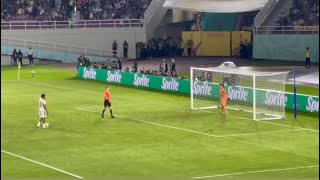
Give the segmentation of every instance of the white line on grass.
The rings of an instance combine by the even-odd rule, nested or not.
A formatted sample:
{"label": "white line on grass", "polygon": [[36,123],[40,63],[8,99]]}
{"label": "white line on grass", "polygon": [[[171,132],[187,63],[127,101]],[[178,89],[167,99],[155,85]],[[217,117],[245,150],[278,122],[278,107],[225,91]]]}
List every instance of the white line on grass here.
{"label": "white line on grass", "polygon": [[46,167],[52,169],[56,171],[58,171],[64,174],[66,174],[73,177],[80,179],[84,178],[83,177],[70,173],[60,169],[54,167],[40,162],[24,157],[20,156],[10,152],[3,150],[0,151],[7,154],[8,154],[21,159],[32,162],[33,163]]}
{"label": "white line on grass", "polygon": [[288,168],[274,169],[270,169],[254,171],[242,172],[236,173],[222,174],[207,176],[192,177],[192,179],[204,179],[209,178],[222,177],[238,175],[253,174],[268,172],[275,172],[284,171],[295,170],[302,169],[317,168],[320,166],[316,165],[314,166],[310,166],[296,167]]}
{"label": "white line on grass", "polygon": [[250,133],[246,133],[234,134],[220,135],[216,137],[231,137],[246,136],[254,135],[269,134],[281,133],[285,132],[300,131],[308,131],[305,129],[290,129],[292,130],[287,130],[271,131],[262,132]]}
{"label": "white line on grass", "polygon": [[[42,86],[52,87],[58,89],[62,89],[67,90],[80,92],[89,94],[100,95],[100,94],[95,92],[85,91],[74,89],[61,87],[47,84],[41,83],[32,82],[28,81],[19,81],[22,82],[33,84],[44,85]],[[269,124],[277,125],[280,126],[293,128],[293,126],[282,124],[266,121],[256,121],[259,122]],[[233,116],[229,114],[227,115],[230,117],[240,119],[249,120],[254,121],[250,118],[241,117],[237,116]],[[186,108],[178,106],[175,106],[168,104],[165,105],[168,106],[182,109],[186,109]],[[319,132],[319,130],[312,129],[306,128],[301,128],[303,129],[314,132]],[[130,100],[140,101],[141,100],[127,98],[119,97],[116,98],[120,98]],[[196,110],[198,111],[210,113],[213,113],[218,114],[215,112],[208,111],[202,110]],[[144,100],[143,102],[145,103]],[[150,104],[152,104],[151,102]]]}
{"label": "white line on grass", "polygon": [[[216,138],[229,138],[226,136],[221,136],[205,133],[204,133],[197,131],[181,128],[176,127],[168,125],[166,125],[158,123],[147,121],[139,119],[122,116],[121,116],[117,114],[116,116],[121,117],[125,119],[133,120],[135,121],[144,123],[149,124],[156,125],[158,126],[182,131],[204,136]],[[280,150],[269,146],[265,146],[261,144],[257,143],[252,143],[248,141],[244,140],[237,139],[237,141],[241,142],[242,143],[254,146],[258,146],[266,149],[270,149],[278,151]],[[100,111],[93,110],[89,109],[81,108],[76,108],[76,109],[84,111],[93,112],[95,113],[99,112],[100,114]]]}
{"label": "white line on grass", "polygon": [[[144,123],[155,125],[168,128],[171,129],[175,129],[177,130],[189,132],[202,135],[209,136],[217,138],[231,137],[244,136],[254,135],[265,134],[269,134],[286,132],[295,131],[302,131],[306,129],[297,129],[278,131],[261,132],[253,133],[233,134],[221,135],[215,135],[192,130],[176,127],[174,126],[166,125],[158,123],[147,121],[135,118],[128,117],[119,115],[117,114],[118,117],[122,117],[123,118],[132,120]],[[99,111],[83,108],[77,108],[75,109],[91,112],[95,112],[99,113]]]}
{"label": "white line on grass", "polygon": [[[34,93],[27,94],[17,95],[5,95],[8,93],[1,93],[1,97],[4,98],[11,98],[16,97],[14,98],[27,97],[32,97],[30,96],[40,97],[41,93],[34,94]],[[61,94],[59,95],[63,94],[60,92],[51,92],[49,93],[50,95],[55,94]],[[64,94],[69,93],[73,93],[71,92],[64,92],[62,93]]]}
{"label": "white line on grass", "polygon": [[[174,127],[175,126],[166,125],[158,123],[142,120],[134,118],[131,118],[123,116],[117,114],[118,117],[122,117],[123,118],[132,120],[144,123],[155,125],[168,128],[171,129],[175,129],[177,130],[189,132],[202,135],[214,137],[218,137],[216,136],[211,134],[203,133],[196,131],[186,129],[182,128]],[[78,108],[76,109],[90,112],[100,112],[98,111],[82,108]]]}
{"label": "white line on grass", "polygon": [[14,82],[19,80],[1,80],[1,82]]}

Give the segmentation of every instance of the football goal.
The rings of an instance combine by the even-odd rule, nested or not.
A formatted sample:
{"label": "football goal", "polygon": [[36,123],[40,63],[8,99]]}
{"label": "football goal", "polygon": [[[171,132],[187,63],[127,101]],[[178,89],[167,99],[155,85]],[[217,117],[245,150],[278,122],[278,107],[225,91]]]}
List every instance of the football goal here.
{"label": "football goal", "polygon": [[242,111],[233,115],[239,116],[246,116],[251,117],[255,120],[263,120],[280,119],[285,118],[285,108],[287,101],[285,94],[285,84],[289,72],[265,72],[253,71],[248,68],[217,67],[209,68],[202,68],[190,67],[191,93],[191,109],[209,109],[220,108],[220,97],[219,84],[224,84],[225,91],[227,92],[228,98],[227,109]]}

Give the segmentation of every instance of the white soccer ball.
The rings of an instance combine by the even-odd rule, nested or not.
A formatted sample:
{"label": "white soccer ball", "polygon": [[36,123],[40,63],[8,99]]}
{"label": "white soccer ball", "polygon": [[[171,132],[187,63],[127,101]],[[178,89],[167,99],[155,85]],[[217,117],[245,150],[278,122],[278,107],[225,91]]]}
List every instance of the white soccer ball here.
{"label": "white soccer ball", "polygon": [[45,123],[44,125],[45,127],[49,127],[49,123]]}

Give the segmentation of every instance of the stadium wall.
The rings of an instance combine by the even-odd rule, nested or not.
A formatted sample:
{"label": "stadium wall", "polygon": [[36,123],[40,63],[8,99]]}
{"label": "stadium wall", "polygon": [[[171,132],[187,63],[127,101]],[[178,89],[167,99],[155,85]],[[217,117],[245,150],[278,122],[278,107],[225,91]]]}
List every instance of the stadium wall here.
{"label": "stadium wall", "polygon": [[[141,87],[149,89],[152,89],[169,92],[175,92],[185,94],[190,94],[190,81],[174,78],[140,74],[130,73],[131,72],[110,71],[102,69],[97,69],[82,67],[78,67],[78,78],[83,79],[90,79],[110,83],[115,83],[135,87]],[[263,101],[259,101],[272,108],[275,106],[284,107],[287,109],[293,110],[294,95],[291,93],[277,93],[269,91],[261,90],[257,90],[256,92],[260,97],[264,97]],[[319,97],[313,96],[303,95],[299,94],[297,97],[298,110],[306,112],[319,113]],[[218,92],[218,84],[210,84],[199,82],[194,82],[193,87],[194,92],[198,95],[212,97],[218,99],[220,94],[215,94],[212,92]],[[245,98],[238,96],[233,96],[229,98],[235,101],[243,101],[243,99],[248,102],[252,101],[252,97],[253,93],[252,88],[242,87],[237,87],[229,86],[227,90],[236,91],[245,91],[246,96],[249,96]]]}
{"label": "stadium wall", "polygon": [[[33,49],[33,57],[36,59],[50,60],[57,61],[64,63],[76,63],[78,62],[78,58],[80,55],[80,54],[61,52],[57,52],[46,50],[41,50]],[[28,50],[27,48],[19,47],[20,46],[12,47],[1,45],[1,55],[6,55],[10,57],[11,56],[14,49],[15,47],[18,51],[19,48],[23,53],[25,58],[27,58],[27,54]],[[92,62],[105,62],[107,58],[108,59],[115,60],[117,59],[112,57],[107,57],[97,56],[87,55],[86,57]],[[3,62],[5,63],[4,65],[6,65],[7,62]],[[37,63],[37,61],[34,62]],[[11,58],[10,61],[12,60]],[[1,64],[2,66],[2,61]]]}
{"label": "stadium wall", "polygon": [[234,26],[236,22],[237,13],[204,13],[203,16],[203,18],[200,23],[203,31],[232,31],[234,30]]}
{"label": "stadium wall", "polygon": [[226,57],[231,56],[239,56],[240,46],[240,42],[246,40],[251,43],[251,32],[241,31],[224,32],[218,31],[182,31],[182,38],[185,45],[186,45],[188,40],[192,38],[194,45],[192,50],[192,54],[198,56],[222,56]]}
{"label": "stadium wall", "polygon": [[306,49],[306,47],[310,47],[311,51],[311,62],[319,62],[319,35],[313,34],[315,35],[274,35],[256,34],[253,38],[253,58],[256,59],[284,60],[295,61],[305,61],[305,57],[304,53]]}
{"label": "stadium wall", "polygon": [[[10,57],[12,56],[5,55],[1,55],[1,66],[13,65],[14,63],[12,58]],[[39,59],[34,59],[34,64],[54,64],[61,63],[63,62],[55,60]],[[25,65],[29,65],[29,59],[26,57],[24,57],[22,61],[22,64]]]}
{"label": "stadium wall", "polygon": [[15,39],[35,41],[45,42],[52,43],[60,44],[64,44],[94,48],[109,50],[112,51],[112,44],[115,39],[118,43],[118,55],[123,56],[123,48],[122,44],[125,39],[129,45],[128,53],[128,57],[133,59],[136,58],[136,46],[135,48],[137,42],[146,42],[146,35],[143,27],[130,27],[128,28],[93,28],[63,29],[47,29],[43,30],[39,29],[31,30],[1,30],[1,37],[9,39]]}

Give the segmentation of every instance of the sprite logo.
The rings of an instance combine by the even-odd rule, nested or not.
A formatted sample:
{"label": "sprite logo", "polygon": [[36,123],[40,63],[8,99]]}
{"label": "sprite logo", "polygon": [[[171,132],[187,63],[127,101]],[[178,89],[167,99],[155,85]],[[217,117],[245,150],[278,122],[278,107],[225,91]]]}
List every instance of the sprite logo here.
{"label": "sprite logo", "polygon": [[287,96],[286,96],[282,93],[277,93],[267,92],[266,95],[265,100],[265,104],[271,106],[275,106],[286,107],[287,100],[288,100]]}
{"label": "sprite logo", "polygon": [[231,87],[230,85],[228,88],[228,97],[232,100],[234,100],[247,101],[248,97],[248,91],[241,87],[237,88],[238,89],[233,89],[232,85]]}
{"label": "sprite logo", "polygon": [[95,70],[92,68],[91,67],[88,71],[87,68],[83,68],[83,78],[86,79],[96,79],[96,74],[97,74]]}
{"label": "sprite logo", "polygon": [[307,111],[312,112],[318,112],[319,110],[319,101],[314,100],[312,96],[309,96],[308,100],[308,104],[306,108]]}
{"label": "sprite logo", "polygon": [[116,71],[113,73],[110,71],[108,71],[106,81],[108,82],[121,83],[122,75],[121,76],[120,72]]}
{"label": "sprite logo", "polygon": [[144,75],[143,74],[140,78],[136,73],[134,76],[134,80],[133,84],[136,86],[140,86],[149,87],[149,81],[150,81],[148,77]]}
{"label": "sprite logo", "polygon": [[167,90],[178,91],[179,84],[180,83],[175,80],[177,79],[171,78],[171,80],[167,81],[166,78],[163,78],[162,81],[162,85],[161,87],[163,90]]}
{"label": "sprite logo", "polygon": [[212,87],[209,84],[205,83],[199,83],[195,82],[193,85],[193,94],[198,95],[210,96],[212,91]]}

